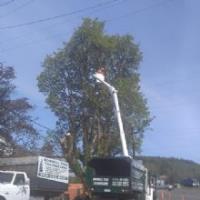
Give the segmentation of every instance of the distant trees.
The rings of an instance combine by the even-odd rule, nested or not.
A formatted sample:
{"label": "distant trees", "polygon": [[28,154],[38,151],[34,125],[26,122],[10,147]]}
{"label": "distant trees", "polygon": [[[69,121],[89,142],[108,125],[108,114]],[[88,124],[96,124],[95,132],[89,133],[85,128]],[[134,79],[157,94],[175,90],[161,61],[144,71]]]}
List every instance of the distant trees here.
{"label": "distant trees", "polygon": [[164,175],[168,177],[168,179],[167,179],[169,183],[175,183],[187,178],[195,178],[199,180],[200,180],[200,165],[192,161],[185,160],[181,159],[172,158],[152,157],[140,157],[144,162],[144,163],[146,166],[152,173],[157,175],[160,176]]}
{"label": "distant trees", "polygon": [[70,40],[61,48],[51,55],[47,56],[43,64],[43,70],[38,78],[38,85],[40,90],[46,97],[46,102],[58,118],[56,135],[63,138],[61,144],[64,154],[72,169],[83,182],[87,162],[93,156],[105,156],[121,154],[121,146],[119,138],[119,132],[115,115],[113,111],[112,99],[107,89],[101,85],[97,84],[92,75],[102,66],[105,66],[107,80],[119,90],[119,100],[128,143],[129,153],[134,155],[134,151],[138,151],[142,142],[143,134],[144,130],[148,127],[151,120],[146,101],[140,89],[140,79],[138,70],[142,55],[132,36],[128,35],[121,36],[119,35],[109,35],[104,32],[104,23],[97,20],[85,19],[80,27],[76,29]]}
{"label": "distant trees", "polygon": [[37,133],[35,129],[32,124],[32,120],[30,115],[27,113],[32,109],[32,105],[28,102],[27,98],[14,98],[15,87],[13,83],[13,81],[15,77],[14,69],[12,67],[6,66],[4,66],[1,62],[0,64],[0,137],[8,143],[13,145],[18,144],[22,144],[30,147],[35,144],[33,142],[37,136]]}

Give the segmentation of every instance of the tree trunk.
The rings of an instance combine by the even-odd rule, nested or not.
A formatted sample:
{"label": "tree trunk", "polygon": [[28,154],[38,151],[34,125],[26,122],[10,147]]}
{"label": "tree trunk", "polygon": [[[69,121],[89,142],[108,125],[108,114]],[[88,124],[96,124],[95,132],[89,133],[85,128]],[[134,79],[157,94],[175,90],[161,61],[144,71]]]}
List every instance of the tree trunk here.
{"label": "tree trunk", "polygon": [[84,191],[84,197],[91,198],[91,193],[90,189],[87,184],[87,181],[86,181],[84,172],[82,167],[78,161],[78,159],[73,147],[73,138],[70,133],[69,135],[65,135],[60,141],[61,145],[64,155],[65,158],[69,164],[70,167],[75,174],[80,180],[83,185]]}

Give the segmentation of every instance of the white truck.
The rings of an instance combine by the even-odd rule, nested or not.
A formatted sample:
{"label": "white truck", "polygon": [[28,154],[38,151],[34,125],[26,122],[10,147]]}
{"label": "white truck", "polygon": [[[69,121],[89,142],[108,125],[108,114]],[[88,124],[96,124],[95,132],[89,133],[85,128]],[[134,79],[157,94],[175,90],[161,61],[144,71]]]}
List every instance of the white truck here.
{"label": "white truck", "polygon": [[30,196],[30,181],[26,173],[25,172],[13,171],[0,171],[0,200],[29,200]]}

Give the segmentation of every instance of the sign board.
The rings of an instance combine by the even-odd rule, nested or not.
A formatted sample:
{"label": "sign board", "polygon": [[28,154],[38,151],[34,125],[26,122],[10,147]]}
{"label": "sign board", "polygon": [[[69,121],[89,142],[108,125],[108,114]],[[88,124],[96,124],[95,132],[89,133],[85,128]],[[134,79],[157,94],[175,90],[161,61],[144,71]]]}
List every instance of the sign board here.
{"label": "sign board", "polygon": [[69,171],[69,166],[67,162],[45,157],[39,156],[38,159],[38,167],[37,176],[41,178],[42,178],[59,182],[68,183]]}

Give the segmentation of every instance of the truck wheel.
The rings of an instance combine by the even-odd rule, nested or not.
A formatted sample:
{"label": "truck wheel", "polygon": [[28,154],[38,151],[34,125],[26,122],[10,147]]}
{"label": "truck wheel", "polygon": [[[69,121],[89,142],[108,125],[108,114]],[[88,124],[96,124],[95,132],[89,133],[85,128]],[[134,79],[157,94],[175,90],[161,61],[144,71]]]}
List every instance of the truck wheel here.
{"label": "truck wheel", "polygon": [[6,200],[4,197],[0,196],[0,200]]}

